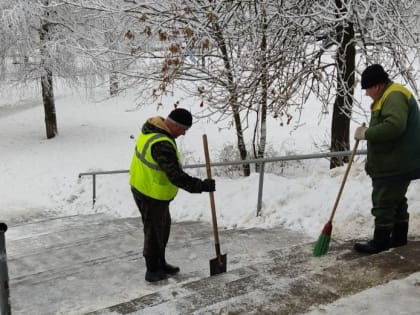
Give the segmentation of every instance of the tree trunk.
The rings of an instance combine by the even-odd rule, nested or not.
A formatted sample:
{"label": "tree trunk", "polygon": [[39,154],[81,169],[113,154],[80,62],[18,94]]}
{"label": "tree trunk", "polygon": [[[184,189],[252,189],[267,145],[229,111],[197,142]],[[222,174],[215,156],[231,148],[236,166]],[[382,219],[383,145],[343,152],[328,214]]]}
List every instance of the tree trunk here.
{"label": "tree trunk", "polygon": [[41,76],[42,97],[44,106],[45,118],[46,134],[48,139],[53,138],[58,134],[55,105],[53,89],[53,84],[52,75],[51,71],[45,69],[46,74]]}
{"label": "tree trunk", "polygon": [[114,96],[118,94],[119,84],[118,77],[117,73],[113,72],[111,72],[110,77],[110,96]]}
{"label": "tree trunk", "polygon": [[[355,55],[356,57],[354,38],[354,29],[352,23],[347,23],[344,28],[343,25],[338,25],[336,29],[339,46],[337,50],[337,92],[334,104],[331,132],[331,152],[349,150],[349,139],[350,119],[352,110],[354,90],[355,73]],[[341,166],[348,161],[348,157],[333,157],[330,161],[330,169]],[[341,0],[336,0],[337,7],[341,10],[346,10]]]}
{"label": "tree trunk", "polygon": [[[267,129],[266,121],[267,117],[268,88],[268,69],[266,52],[267,48],[267,42],[266,31],[268,26],[267,24],[265,10],[263,10],[262,15],[263,16],[262,31],[263,33],[260,47],[261,59],[261,92],[260,111],[259,115],[260,123],[259,142],[258,140],[257,158],[264,158],[266,145]],[[261,164],[256,164],[256,171],[259,172]]]}
{"label": "tree trunk", "polygon": [[[247,160],[247,152],[243,134],[242,123],[241,123],[239,107],[237,97],[237,91],[234,82],[230,64],[226,44],[219,26],[216,22],[214,25],[216,36],[217,42],[222,54],[227,77],[229,83],[227,88],[229,92],[229,105],[231,108],[233,113],[233,117],[235,125],[237,137],[237,141],[238,149],[240,154],[241,160]],[[243,164],[243,173],[245,177],[250,175],[250,164]]]}
{"label": "tree trunk", "polygon": [[[233,115],[236,129],[237,139],[238,149],[240,154],[241,160],[246,160],[247,158],[247,153],[246,146],[244,140],[242,127],[240,117],[239,111],[235,110]],[[248,164],[244,164],[243,167],[243,172],[244,176],[249,176],[250,174],[250,165]],[[232,108],[237,109],[238,105],[233,102],[231,105]]]}
{"label": "tree trunk", "polygon": [[[47,19],[42,21],[41,29],[39,33],[41,45],[40,49],[41,61],[41,81],[42,95],[44,107],[45,117],[45,122],[47,139],[54,138],[58,133],[55,105],[53,89],[53,81],[52,72],[48,63],[49,57],[48,59],[47,45],[49,38],[49,27]],[[48,11],[43,12],[46,18],[49,14]],[[48,6],[49,2],[45,0],[42,2]]]}

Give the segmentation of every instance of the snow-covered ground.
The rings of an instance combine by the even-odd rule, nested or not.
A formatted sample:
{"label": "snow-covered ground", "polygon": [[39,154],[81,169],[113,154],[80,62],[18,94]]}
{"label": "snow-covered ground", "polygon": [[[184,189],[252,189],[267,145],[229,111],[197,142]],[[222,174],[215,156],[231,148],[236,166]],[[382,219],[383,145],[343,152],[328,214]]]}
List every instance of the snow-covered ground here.
{"label": "snow-covered ground", "polygon": [[[175,94],[162,101],[164,105],[158,109],[154,106],[136,109],[134,91],[110,99],[106,99],[106,91],[97,91],[86,96],[59,86],[55,90],[59,134],[55,139],[46,140],[43,109],[38,86],[28,86],[23,89],[0,87],[0,220],[10,225],[39,218],[100,212],[119,217],[133,217],[139,215],[130,193],[127,174],[97,176],[97,203],[92,209],[92,182],[90,177],[78,178],[78,173],[92,171],[127,170],[130,163],[135,139],[145,119],[154,115],[166,116],[180,96]],[[259,176],[254,173],[249,177],[227,176],[218,168],[213,168],[217,191],[215,195],[219,226],[234,228],[262,227],[267,228],[280,225],[306,234],[315,241],[329,216],[345,171],[345,167],[329,170],[327,159],[318,159],[274,164],[266,167],[275,169],[275,174],[267,172],[264,178],[263,203],[261,217],[256,215]],[[416,314],[420,308],[420,272],[405,279],[374,288],[314,311],[310,314]],[[280,122],[272,119],[268,123],[268,147],[273,156],[316,153],[329,142],[330,117],[320,115],[321,108],[312,101],[304,110],[300,120],[293,119],[290,125],[280,126]],[[373,222],[370,212],[370,181],[363,169],[363,156],[358,156],[352,168],[336,213],[332,237],[338,239],[369,238],[372,232]],[[191,130],[177,141],[184,158],[184,164],[204,163],[202,133],[208,134],[211,159],[214,163],[227,156],[222,153],[236,147],[234,129],[221,128],[208,121],[195,121]],[[171,206],[172,221],[198,220],[211,222],[208,196],[181,191]],[[411,216],[410,235],[418,237],[420,229],[420,185],[418,181],[412,183],[408,191],[409,209]],[[179,105],[195,113],[201,110],[199,103],[182,100]],[[190,173],[205,178],[205,169],[188,169]],[[350,129],[354,129],[366,118],[356,117]],[[368,107],[369,100],[363,96],[363,101]],[[366,148],[363,142],[359,149]]]}

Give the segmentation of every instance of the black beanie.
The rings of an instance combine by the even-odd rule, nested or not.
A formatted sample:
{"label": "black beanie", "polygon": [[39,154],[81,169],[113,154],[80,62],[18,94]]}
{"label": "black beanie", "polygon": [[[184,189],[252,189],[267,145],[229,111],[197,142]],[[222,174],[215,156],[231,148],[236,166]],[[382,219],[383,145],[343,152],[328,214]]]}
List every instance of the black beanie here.
{"label": "black beanie", "polygon": [[191,113],[187,110],[182,108],[177,108],[173,110],[172,110],[167,119],[183,128],[188,129],[191,127],[192,123],[192,117]]}
{"label": "black beanie", "polygon": [[361,78],[361,83],[362,89],[367,89],[377,84],[382,83],[386,83],[389,81],[389,77],[381,65],[377,64],[375,64],[368,66],[363,72]]}

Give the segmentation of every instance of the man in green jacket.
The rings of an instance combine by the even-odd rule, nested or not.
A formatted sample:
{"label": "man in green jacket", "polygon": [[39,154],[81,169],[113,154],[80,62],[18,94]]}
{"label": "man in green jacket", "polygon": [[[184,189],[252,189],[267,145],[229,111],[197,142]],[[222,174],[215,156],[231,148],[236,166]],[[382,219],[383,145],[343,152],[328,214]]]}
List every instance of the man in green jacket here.
{"label": "man in green jacket", "polygon": [[368,127],[361,126],[357,128],[354,137],[358,140],[367,140],[367,158],[365,168],[367,173],[372,179],[372,202],[373,206],[371,212],[375,219],[374,239],[366,243],[356,243],[353,248],[359,252],[372,254],[387,250],[391,247],[404,246],[407,242],[409,217],[406,193],[411,180],[419,178],[420,172],[420,117],[418,105],[412,93],[402,85],[392,82],[382,66],[378,64],[373,64],[365,69],[362,74],[361,81],[362,89],[366,89],[366,95],[372,98],[370,123]]}
{"label": "man in green jacket", "polygon": [[192,124],[192,116],[190,112],[181,108],[176,108],[165,118],[159,116],[150,118],[144,123],[142,130],[137,140],[130,168],[130,185],[135,202],[141,214],[144,230],[144,242],[143,253],[146,263],[145,281],[154,282],[166,279],[168,275],[178,274],[180,268],[166,263],[165,251],[170,232],[171,220],[169,209],[169,204],[175,198],[179,187],[191,193],[198,193],[215,191],[215,181],[211,179],[201,179],[190,176],[182,170],[181,158],[175,140],[179,136],[184,135]]}

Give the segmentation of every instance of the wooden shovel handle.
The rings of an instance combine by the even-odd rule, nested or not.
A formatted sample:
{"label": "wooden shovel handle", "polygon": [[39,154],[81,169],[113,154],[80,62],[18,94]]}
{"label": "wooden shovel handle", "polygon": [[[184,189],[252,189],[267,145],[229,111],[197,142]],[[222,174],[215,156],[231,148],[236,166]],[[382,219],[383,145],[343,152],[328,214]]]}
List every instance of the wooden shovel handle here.
{"label": "wooden shovel handle", "polygon": [[[216,253],[217,257],[220,257],[221,253],[220,250],[220,246],[218,232],[218,228],[216,214],[215,202],[214,197],[214,193],[209,191],[211,210],[212,216],[213,230],[215,243]],[[207,135],[203,133],[203,142],[205,157],[206,166],[207,174],[208,179],[212,179],[211,169],[210,164],[210,160],[208,146]]]}

